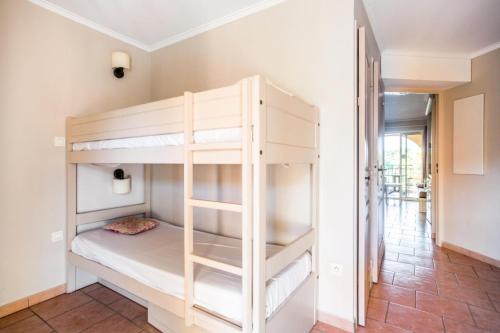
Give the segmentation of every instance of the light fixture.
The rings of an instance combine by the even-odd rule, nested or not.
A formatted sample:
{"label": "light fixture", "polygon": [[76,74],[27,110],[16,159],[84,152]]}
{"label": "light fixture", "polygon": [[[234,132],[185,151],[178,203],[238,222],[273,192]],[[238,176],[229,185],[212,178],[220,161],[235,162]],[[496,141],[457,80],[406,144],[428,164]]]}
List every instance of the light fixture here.
{"label": "light fixture", "polygon": [[122,78],[124,75],[124,69],[130,69],[130,58],[128,54],[124,52],[118,51],[114,51],[116,52],[112,52],[112,65],[113,73],[116,78]]}

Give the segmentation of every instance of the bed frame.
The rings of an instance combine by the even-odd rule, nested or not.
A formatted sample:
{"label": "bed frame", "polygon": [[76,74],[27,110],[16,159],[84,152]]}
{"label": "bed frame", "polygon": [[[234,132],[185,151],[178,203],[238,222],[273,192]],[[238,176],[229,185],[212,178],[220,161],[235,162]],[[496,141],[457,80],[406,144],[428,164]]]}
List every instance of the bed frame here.
{"label": "bed frame", "polygon": [[[227,87],[196,93],[187,92],[182,96],[108,112],[67,119],[67,255],[68,293],[76,290],[76,267],[81,268],[148,301],[150,305],[150,321],[166,331],[183,332],[308,332],[316,321],[317,269],[318,265],[316,239],[317,228],[319,139],[319,110],[282,90],[260,76],[254,76]],[[159,291],[102,265],[84,258],[71,252],[71,242],[77,234],[77,226],[136,214],[151,215],[150,194],[150,165],[145,165],[145,202],[141,204],[78,214],[76,206],[76,167],[79,163],[184,164],[184,208],[185,286],[184,300]],[[266,255],[266,176],[267,164],[310,164],[311,190],[311,229],[268,259]],[[193,252],[193,207],[241,212],[242,221],[242,267],[235,266],[200,256]],[[193,264],[200,264],[241,276],[242,280],[243,314],[241,323],[237,324],[193,304]],[[242,180],[242,203],[238,204],[193,199],[193,164],[241,164]],[[266,282],[306,251],[311,251],[313,260],[312,272],[287,300],[267,319],[265,314],[266,296]],[[174,133],[184,132],[184,145],[155,148],[142,148],[87,151],[72,151],[72,144],[78,142]],[[242,142],[197,144],[193,142],[193,131],[237,127],[242,127]]]}

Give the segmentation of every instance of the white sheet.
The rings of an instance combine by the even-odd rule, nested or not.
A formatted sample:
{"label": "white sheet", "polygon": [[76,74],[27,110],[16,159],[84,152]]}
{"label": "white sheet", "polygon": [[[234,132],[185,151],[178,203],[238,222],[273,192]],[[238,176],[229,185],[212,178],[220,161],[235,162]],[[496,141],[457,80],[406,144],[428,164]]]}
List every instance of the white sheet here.
{"label": "white sheet", "polygon": [[[155,147],[170,146],[176,146],[184,144],[184,133],[174,133],[170,134],[136,137],[115,139],[74,143],[73,146],[73,151],[101,150],[112,149],[123,149]],[[209,130],[194,131],[194,143],[200,143],[229,142],[236,142],[241,141],[241,127],[234,128],[228,128]]]}
{"label": "white sheet", "polygon": [[[183,245],[183,228],[167,223],[160,223],[159,227],[144,233],[132,236],[123,235],[100,229],[96,229],[79,234],[72,242],[72,251],[86,258],[100,263],[151,287],[183,299],[184,292]],[[241,322],[242,310],[241,277],[199,265],[195,265],[195,304],[215,312],[235,322]],[[266,293],[267,302],[266,309],[266,316],[271,315],[279,306],[300,284],[311,273],[311,257],[309,253],[305,253],[268,282]],[[202,232],[194,232],[194,243],[195,253],[209,258],[221,260],[234,265],[241,265],[241,240]],[[280,250],[280,246],[268,245],[268,256]]]}

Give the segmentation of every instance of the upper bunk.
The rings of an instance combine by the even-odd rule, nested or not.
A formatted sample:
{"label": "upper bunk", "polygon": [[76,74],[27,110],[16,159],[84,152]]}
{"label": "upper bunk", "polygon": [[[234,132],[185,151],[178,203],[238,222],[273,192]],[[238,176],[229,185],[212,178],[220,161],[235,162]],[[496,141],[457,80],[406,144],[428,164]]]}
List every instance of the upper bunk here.
{"label": "upper bunk", "polygon": [[244,162],[244,156],[254,156],[251,150],[265,156],[266,164],[316,163],[319,149],[318,139],[319,113],[317,108],[286,92],[259,75],[241,80],[235,84],[216,89],[194,93],[187,92],[182,96],[176,97],[116,110],[67,119],[66,132],[66,141],[68,145],[67,162],[75,163],[183,164],[185,160],[185,149],[193,150],[193,164],[240,164]]}

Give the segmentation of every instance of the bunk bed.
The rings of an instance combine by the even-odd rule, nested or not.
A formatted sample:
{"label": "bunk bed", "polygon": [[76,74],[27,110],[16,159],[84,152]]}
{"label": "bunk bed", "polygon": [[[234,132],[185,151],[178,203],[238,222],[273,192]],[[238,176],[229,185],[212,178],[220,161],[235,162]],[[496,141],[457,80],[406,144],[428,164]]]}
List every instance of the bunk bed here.
{"label": "bunk bed", "polygon": [[[67,254],[68,293],[76,290],[76,267],[81,268],[147,301],[149,322],[166,332],[308,332],[316,321],[317,258],[316,238],[318,190],[319,136],[319,113],[317,109],[274,85],[259,75],[222,88],[195,93],[187,92],[182,96],[117,110],[68,119],[66,128],[67,154]],[[307,164],[310,171],[311,201],[303,204],[310,205],[310,229],[292,242],[283,246],[266,244],[266,203],[267,167],[274,164]],[[151,164],[182,164],[184,169],[184,228],[162,222],[158,228],[133,237],[117,236],[101,229],[79,232],[79,227],[120,217],[141,214],[151,217]],[[144,203],[89,212],[78,212],[76,206],[77,164],[145,164],[145,184]],[[193,195],[193,170],[195,164],[241,164],[241,204],[196,199]],[[241,217],[241,240],[193,230],[193,208],[201,208],[237,212]]]}

